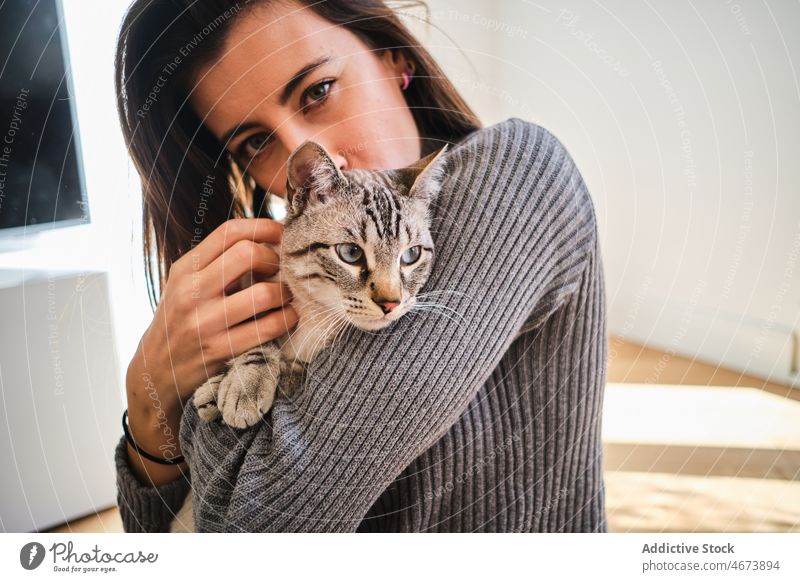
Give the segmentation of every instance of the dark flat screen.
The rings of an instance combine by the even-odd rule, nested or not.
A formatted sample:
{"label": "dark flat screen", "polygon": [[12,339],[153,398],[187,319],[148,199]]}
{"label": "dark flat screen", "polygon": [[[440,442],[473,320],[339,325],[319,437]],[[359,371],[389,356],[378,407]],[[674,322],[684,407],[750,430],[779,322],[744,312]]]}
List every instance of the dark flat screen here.
{"label": "dark flat screen", "polygon": [[0,3],[0,228],[60,226],[63,221],[88,222],[88,213],[83,192],[76,129],[63,47],[65,43],[57,0],[8,0]]}

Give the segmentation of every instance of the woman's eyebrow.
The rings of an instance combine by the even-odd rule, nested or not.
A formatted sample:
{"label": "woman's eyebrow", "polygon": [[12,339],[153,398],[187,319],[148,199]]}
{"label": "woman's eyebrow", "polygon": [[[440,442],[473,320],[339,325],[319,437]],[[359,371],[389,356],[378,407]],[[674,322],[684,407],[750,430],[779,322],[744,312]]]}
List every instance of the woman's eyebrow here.
{"label": "woman's eyebrow", "polygon": [[[285,85],[279,97],[279,104],[284,107],[291,97],[295,90],[306,77],[317,68],[333,60],[330,55],[325,55],[305,65],[293,76],[289,80]],[[221,143],[227,144],[236,136],[249,130],[260,124],[253,122],[242,122],[222,134]]]}

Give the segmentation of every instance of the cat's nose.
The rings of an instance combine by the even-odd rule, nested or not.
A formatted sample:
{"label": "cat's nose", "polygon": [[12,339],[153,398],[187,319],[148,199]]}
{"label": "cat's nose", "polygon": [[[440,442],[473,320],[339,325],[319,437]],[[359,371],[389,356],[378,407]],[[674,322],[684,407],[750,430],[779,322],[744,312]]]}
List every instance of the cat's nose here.
{"label": "cat's nose", "polygon": [[380,302],[376,301],[376,302],[381,308],[385,315],[400,305],[400,303],[395,301],[384,302]]}

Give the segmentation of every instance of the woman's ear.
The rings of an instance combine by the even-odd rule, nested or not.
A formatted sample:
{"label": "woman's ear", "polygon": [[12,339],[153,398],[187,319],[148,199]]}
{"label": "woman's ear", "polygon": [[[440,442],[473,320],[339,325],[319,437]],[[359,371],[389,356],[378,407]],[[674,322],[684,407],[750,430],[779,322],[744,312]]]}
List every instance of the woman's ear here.
{"label": "woman's ear", "polygon": [[409,68],[408,61],[404,53],[399,49],[390,49],[386,48],[381,56],[388,73],[392,76],[397,78],[399,84],[403,72]]}
{"label": "woman's ear", "polygon": [[313,141],[307,140],[293,151],[287,162],[287,201],[291,209],[298,214],[311,204],[323,204],[347,181],[333,160],[323,146]]}

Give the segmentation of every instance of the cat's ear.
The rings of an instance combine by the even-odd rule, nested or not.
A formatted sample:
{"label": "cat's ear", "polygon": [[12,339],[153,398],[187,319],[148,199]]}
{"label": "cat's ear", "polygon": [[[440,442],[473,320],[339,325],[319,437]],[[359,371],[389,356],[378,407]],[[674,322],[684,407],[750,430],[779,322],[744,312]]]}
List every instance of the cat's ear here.
{"label": "cat's ear", "polygon": [[296,212],[300,212],[309,205],[318,204],[323,204],[347,181],[340,170],[323,146],[313,141],[308,140],[296,148],[289,157],[287,164],[287,200],[292,210]]}
{"label": "cat's ear", "polygon": [[439,189],[445,177],[444,166],[445,153],[446,153],[450,144],[445,144],[443,147],[408,166],[398,171],[408,187],[408,195],[411,197],[421,197],[428,198],[434,195]]}

